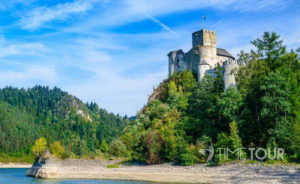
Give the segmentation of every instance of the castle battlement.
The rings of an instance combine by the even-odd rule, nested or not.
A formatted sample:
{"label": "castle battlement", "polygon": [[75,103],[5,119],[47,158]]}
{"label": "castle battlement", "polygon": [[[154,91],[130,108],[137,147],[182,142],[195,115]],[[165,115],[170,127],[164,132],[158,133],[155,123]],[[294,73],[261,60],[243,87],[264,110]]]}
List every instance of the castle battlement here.
{"label": "castle battlement", "polygon": [[181,72],[186,70],[194,72],[197,76],[198,82],[206,75],[213,75],[215,67],[218,65],[222,66],[224,69],[224,80],[225,88],[231,87],[235,87],[235,79],[231,71],[238,66],[234,57],[226,50],[221,48],[217,48],[217,39],[216,32],[211,30],[202,29],[202,30],[192,33],[192,47],[189,51],[185,53],[182,49],[172,51],[168,54],[169,60],[169,76],[177,72]]}

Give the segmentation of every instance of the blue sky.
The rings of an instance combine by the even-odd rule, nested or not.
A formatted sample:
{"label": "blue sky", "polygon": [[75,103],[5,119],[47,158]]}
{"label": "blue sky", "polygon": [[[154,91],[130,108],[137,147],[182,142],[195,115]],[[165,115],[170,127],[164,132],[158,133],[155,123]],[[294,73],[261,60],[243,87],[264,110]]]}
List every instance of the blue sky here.
{"label": "blue sky", "polygon": [[[211,29],[217,31],[218,47],[225,48],[235,55],[241,50],[247,50],[251,49],[250,41],[262,35],[264,31],[274,31],[280,34],[288,48],[295,48],[300,47],[300,4],[298,0],[183,0],[28,0],[0,0],[0,87],[4,87],[9,85],[19,87],[31,87],[37,84],[52,86],[57,86],[87,102],[93,101],[98,103],[101,107],[115,113],[133,115],[145,104],[154,87],[167,77],[167,55],[168,51],[181,48],[186,52],[191,46],[191,33],[202,28]],[[206,21],[201,20],[202,16],[206,16]]]}

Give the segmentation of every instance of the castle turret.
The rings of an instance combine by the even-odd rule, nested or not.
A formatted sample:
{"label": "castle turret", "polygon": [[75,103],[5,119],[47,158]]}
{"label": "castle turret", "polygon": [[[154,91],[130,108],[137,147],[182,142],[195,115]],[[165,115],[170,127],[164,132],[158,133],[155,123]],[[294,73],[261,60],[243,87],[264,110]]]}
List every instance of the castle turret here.
{"label": "castle turret", "polygon": [[198,77],[197,75],[198,79],[197,80],[199,81],[204,77],[206,73],[210,68],[209,64],[207,62],[203,61],[199,64],[198,69]]}
{"label": "castle turret", "polygon": [[197,69],[195,69],[198,75],[198,81],[200,81],[204,76],[207,70],[208,70],[212,67],[215,66],[218,61],[217,60],[216,35],[215,31],[205,30],[201,30],[192,34],[193,40],[193,48],[194,48],[198,51],[199,55],[199,59]]}
{"label": "castle turret", "polygon": [[211,47],[216,48],[216,32],[214,31],[202,29],[202,30],[195,32],[192,34],[193,46],[194,47],[201,45],[199,46],[207,46]]}
{"label": "castle turret", "polygon": [[225,90],[226,90],[231,87],[236,88],[236,83],[234,73],[234,71],[238,66],[237,62],[234,60],[226,60],[228,61],[224,62],[224,74],[223,78],[224,82],[224,86]]}
{"label": "castle turret", "polygon": [[172,51],[168,54],[169,60],[169,78],[173,73],[180,72],[186,70],[186,68],[185,64],[183,60],[184,52],[181,50],[174,50],[176,51]]}

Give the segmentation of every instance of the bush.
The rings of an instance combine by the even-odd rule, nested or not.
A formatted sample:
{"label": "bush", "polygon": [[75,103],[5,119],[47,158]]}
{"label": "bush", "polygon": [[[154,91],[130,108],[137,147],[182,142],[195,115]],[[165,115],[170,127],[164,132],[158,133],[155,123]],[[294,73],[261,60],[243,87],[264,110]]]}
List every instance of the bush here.
{"label": "bush", "polygon": [[33,154],[37,157],[43,156],[41,155],[46,151],[47,147],[47,142],[45,138],[43,137],[38,139],[37,139],[32,147],[31,151],[32,151]]}
{"label": "bush", "polygon": [[150,164],[156,164],[161,163],[162,159],[161,158],[162,144],[162,140],[160,134],[157,132],[148,132],[145,138],[145,141],[147,153],[147,163]]}
{"label": "bush", "polygon": [[[228,159],[236,160],[237,159],[243,159],[245,158],[245,154],[242,152],[241,148],[243,148],[241,138],[240,139],[237,123],[234,121],[230,123],[230,134],[223,133],[223,132],[219,134],[218,135],[216,147],[219,148],[224,148],[229,149],[232,151],[234,151],[240,149],[240,151],[238,151],[233,154],[228,155],[227,154],[228,158],[223,158],[223,157],[219,155],[219,158],[217,155],[216,161],[221,162],[219,163],[224,162]],[[240,158],[241,157],[243,158]]]}
{"label": "bush", "polygon": [[198,151],[196,146],[195,148],[194,144],[189,146],[183,139],[179,139],[178,145],[179,143],[178,151],[178,155],[176,159],[176,163],[186,166],[191,165],[198,163],[199,159],[197,156]]}
{"label": "bush", "polygon": [[198,160],[197,156],[193,153],[189,151],[188,152],[180,154],[178,159],[178,163],[181,165],[182,165],[186,166],[195,164],[199,161]]}
{"label": "bush", "polygon": [[128,157],[128,151],[125,145],[122,141],[118,139],[114,139],[111,143],[109,147],[109,151],[108,149],[109,154],[110,154],[117,157]]}
{"label": "bush", "polygon": [[104,153],[107,153],[109,148],[105,140],[102,140],[102,141],[100,145],[100,151]]}
{"label": "bush", "polygon": [[244,147],[242,145],[242,141],[239,135],[238,127],[236,122],[234,121],[232,122],[231,122],[229,126],[230,126],[230,136],[232,143],[233,150],[234,149],[236,149]]}
{"label": "bush", "polygon": [[52,153],[55,157],[60,158],[66,158],[68,157],[66,152],[64,148],[59,141],[56,141],[50,145],[50,149],[51,155]]}

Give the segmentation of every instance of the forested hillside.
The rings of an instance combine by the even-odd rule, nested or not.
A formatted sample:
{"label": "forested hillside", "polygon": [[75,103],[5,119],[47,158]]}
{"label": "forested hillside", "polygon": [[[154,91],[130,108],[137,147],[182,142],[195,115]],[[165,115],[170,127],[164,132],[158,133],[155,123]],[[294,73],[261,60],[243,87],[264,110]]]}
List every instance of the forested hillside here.
{"label": "forested hillside", "polygon": [[100,108],[94,103],[85,104],[75,97],[57,88],[51,89],[47,87],[38,86],[28,89],[19,89],[11,87],[0,89],[0,160],[4,161],[7,159],[14,158],[21,161],[26,157],[25,161],[29,161],[34,158],[31,152],[31,148],[37,139],[43,137],[47,140],[48,146],[57,141],[64,147],[67,157],[95,157],[97,150],[102,142],[110,142],[113,138],[118,137],[126,124],[128,120],[120,116],[109,113],[105,110]]}
{"label": "forested hillside", "polygon": [[[167,80],[161,83],[151,96],[148,103],[138,115],[136,120],[131,122],[125,129],[123,135],[118,140],[131,158],[152,164],[173,161],[185,165],[206,161],[205,155],[199,151],[208,148],[211,144],[216,148],[229,148],[233,150],[237,148],[250,148],[254,147],[271,148],[277,147],[284,148],[286,154],[285,161],[300,161],[300,155],[300,76],[299,49],[288,51],[276,33],[266,32],[261,39],[257,39],[252,42],[256,49],[248,53],[241,52],[238,59],[239,67],[235,73],[237,81],[237,89],[233,88],[224,91],[222,67],[218,67],[215,77],[206,76],[200,82],[196,82],[195,76],[189,72],[175,74]],[[214,157],[214,162],[222,162],[222,158]],[[229,159],[236,159],[235,156]]]}

